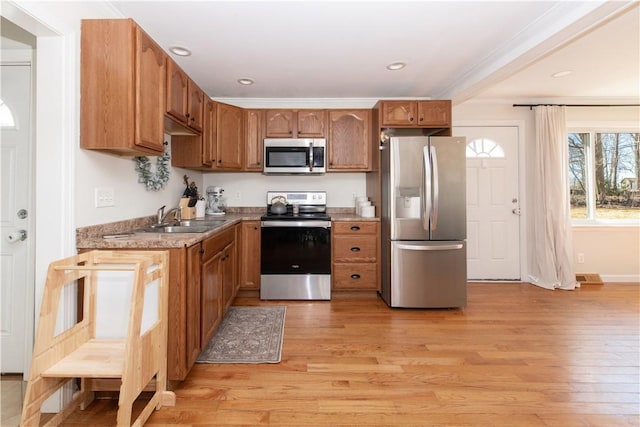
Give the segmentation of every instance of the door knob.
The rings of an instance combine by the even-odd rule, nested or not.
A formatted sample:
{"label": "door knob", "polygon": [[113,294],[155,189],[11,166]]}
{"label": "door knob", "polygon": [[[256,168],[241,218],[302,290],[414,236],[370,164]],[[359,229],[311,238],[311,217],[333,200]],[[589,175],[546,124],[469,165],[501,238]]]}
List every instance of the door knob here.
{"label": "door knob", "polygon": [[513,210],[512,208],[512,213],[519,216],[521,215],[521,211],[520,208],[514,208]]}
{"label": "door knob", "polygon": [[18,231],[11,233],[7,236],[7,240],[9,243],[13,243],[26,240],[27,236],[27,234],[26,230],[18,230]]}

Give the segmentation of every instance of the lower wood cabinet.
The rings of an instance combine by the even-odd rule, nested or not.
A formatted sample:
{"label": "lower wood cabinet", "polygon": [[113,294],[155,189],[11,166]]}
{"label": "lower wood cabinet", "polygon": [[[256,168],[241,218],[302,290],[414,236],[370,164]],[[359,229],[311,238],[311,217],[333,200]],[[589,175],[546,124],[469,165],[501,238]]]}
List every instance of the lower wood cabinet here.
{"label": "lower wood cabinet", "polygon": [[379,271],[379,254],[380,224],[376,221],[334,221],[332,227],[332,290],[380,290]]}
{"label": "lower wood cabinet", "polygon": [[260,287],[260,262],[261,240],[261,229],[260,221],[254,220],[249,221],[243,221],[241,226],[239,239],[240,245],[239,252],[240,256],[239,281],[239,288],[249,290],[258,290]]}
{"label": "lower wood cabinet", "polygon": [[197,244],[183,248],[170,249],[169,287],[167,375],[169,380],[176,381],[184,380],[204,347],[211,338],[236,294],[238,286],[237,275],[236,236],[238,226],[234,226]]}
{"label": "lower wood cabinet", "polygon": [[202,349],[208,343],[237,292],[236,257],[236,226],[227,230],[202,242],[202,248],[201,253],[202,257],[201,310],[201,335],[200,342]]}

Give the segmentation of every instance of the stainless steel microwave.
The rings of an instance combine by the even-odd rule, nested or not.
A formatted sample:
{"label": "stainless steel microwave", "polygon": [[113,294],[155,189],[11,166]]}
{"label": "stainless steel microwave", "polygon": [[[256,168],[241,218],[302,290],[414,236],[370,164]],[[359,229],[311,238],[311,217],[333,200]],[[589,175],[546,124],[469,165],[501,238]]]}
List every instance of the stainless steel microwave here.
{"label": "stainless steel microwave", "polygon": [[264,142],[263,173],[268,174],[322,174],[326,172],[326,140],[322,138],[284,138],[280,139],[270,138],[265,138]]}

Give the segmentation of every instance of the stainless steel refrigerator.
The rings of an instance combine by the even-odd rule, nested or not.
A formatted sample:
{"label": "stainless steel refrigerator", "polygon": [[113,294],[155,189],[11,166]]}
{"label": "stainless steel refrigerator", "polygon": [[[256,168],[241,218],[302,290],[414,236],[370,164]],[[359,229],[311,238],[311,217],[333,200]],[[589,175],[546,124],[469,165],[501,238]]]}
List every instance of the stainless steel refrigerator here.
{"label": "stainless steel refrigerator", "polygon": [[466,176],[465,137],[394,136],[382,145],[381,160],[382,192],[381,214],[382,228],[382,298],[390,307],[429,308],[464,307],[467,301],[466,236]]}

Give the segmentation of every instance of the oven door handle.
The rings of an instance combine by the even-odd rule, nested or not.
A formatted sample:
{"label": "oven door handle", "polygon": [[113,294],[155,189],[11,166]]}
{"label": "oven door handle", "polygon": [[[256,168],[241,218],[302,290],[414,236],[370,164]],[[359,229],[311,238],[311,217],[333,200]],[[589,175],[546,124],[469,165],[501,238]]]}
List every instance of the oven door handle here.
{"label": "oven door handle", "polygon": [[331,228],[331,221],[319,221],[314,220],[294,221],[288,221],[268,220],[266,221],[261,221],[261,227],[267,228],[270,227],[301,227],[326,228]]}

